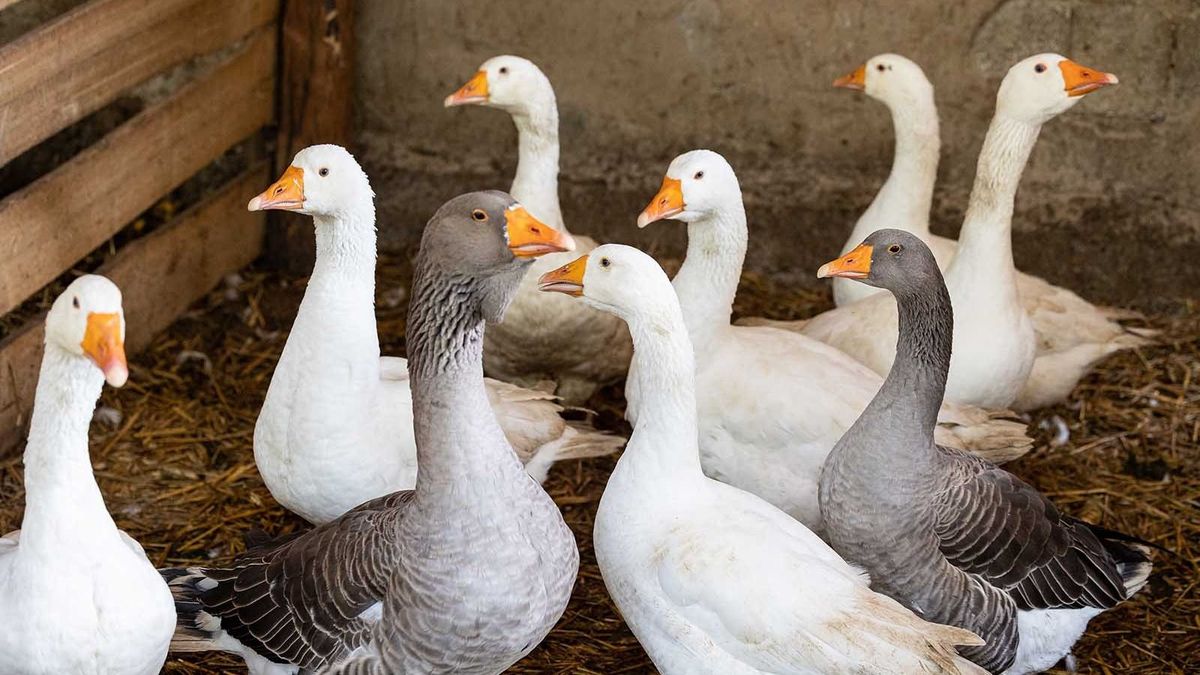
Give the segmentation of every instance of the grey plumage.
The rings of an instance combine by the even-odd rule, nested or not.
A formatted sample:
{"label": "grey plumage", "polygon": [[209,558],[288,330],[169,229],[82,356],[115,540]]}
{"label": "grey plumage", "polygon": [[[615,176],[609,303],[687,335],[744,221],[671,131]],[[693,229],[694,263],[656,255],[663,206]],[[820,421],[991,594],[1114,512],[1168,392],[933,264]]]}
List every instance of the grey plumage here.
{"label": "grey plumage", "polygon": [[[482,377],[483,320],[498,320],[514,293],[529,259],[514,257],[506,246],[505,221],[512,198],[501,192],[461,195],[441,208],[427,226],[416,268],[408,328],[409,360],[419,467],[416,488],[367,502],[334,521],[293,538],[246,553],[231,568],[164,571],[176,593],[181,622],[180,643],[195,651],[197,636],[209,638],[209,648],[231,648],[222,631],[256,655],[319,673],[500,673],[542,640],[566,608],[579,563],[573,536],[550,497],[525,472],[491,413]],[[480,208],[488,214],[482,222],[469,214]]]}
{"label": "grey plumage", "polygon": [[944,392],[951,351],[953,317],[949,297],[931,253],[917,237],[895,230],[880,230],[865,240],[872,248],[870,272],[864,282],[891,290],[898,301],[900,330],[896,362],[880,392],[831,453],[822,471],[819,500],[830,543],[845,558],[864,567],[871,575],[874,588],[902,602],[928,620],[968,628],[985,639],[986,645],[962,649],[964,655],[995,673],[1012,666],[1019,644],[1017,615],[1020,610],[1114,607],[1142,587],[1151,568],[1145,547],[1124,537],[1061,514],[1050,501],[1017,477],[985,461],[933,443],[933,429]]}

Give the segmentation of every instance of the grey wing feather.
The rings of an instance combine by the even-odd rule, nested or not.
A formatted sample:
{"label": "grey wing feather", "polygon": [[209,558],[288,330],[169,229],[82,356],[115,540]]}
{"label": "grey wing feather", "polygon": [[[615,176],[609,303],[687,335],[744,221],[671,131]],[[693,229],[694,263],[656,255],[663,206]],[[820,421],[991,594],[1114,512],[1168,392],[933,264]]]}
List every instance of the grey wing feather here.
{"label": "grey wing feather", "polygon": [[1111,607],[1125,599],[1128,593],[1118,561],[1113,555],[1112,542],[1102,541],[1087,524],[1063,515],[1047,498],[1012,474],[960,452],[942,448],[955,462],[954,477],[935,502],[935,532],[942,555],[955,567],[1009,594],[1020,609]]}
{"label": "grey wing feather", "polygon": [[363,611],[382,600],[396,547],[392,539],[412,492],[399,492],[364,503],[338,519],[299,536],[246,553],[230,568],[202,570],[207,580],[197,598],[205,612],[221,619],[221,628],[247,647],[278,663],[289,663],[313,669],[333,662],[370,641],[371,623],[358,618]]}

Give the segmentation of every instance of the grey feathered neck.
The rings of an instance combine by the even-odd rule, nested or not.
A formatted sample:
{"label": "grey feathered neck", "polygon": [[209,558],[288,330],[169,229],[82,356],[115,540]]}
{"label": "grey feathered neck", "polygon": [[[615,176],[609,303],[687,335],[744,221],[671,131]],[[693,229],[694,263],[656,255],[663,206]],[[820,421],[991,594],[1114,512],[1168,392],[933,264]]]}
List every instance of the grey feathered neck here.
{"label": "grey feathered neck", "polygon": [[513,485],[520,485],[524,469],[510,447],[492,412],[485,388],[482,362],[484,322],[491,317],[498,320],[519,286],[520,270],[487,276],[467,274],[450,268],[455,262],[438,251],[428,252],[424,246],[417,259],[408,320],[408,352],[418,464],[416,488],[421,503],[461,498],[465,494],[454,487],[486,477],[497,485],[498,494],[506,494]]}
{"label": "grey feathered neck", "polygon": [[482,375],[482,344],[484,321],[477,299],[479,283],[474,278],[437,269],[436,265],[422,254],[418,256],[407,323],[407,349],[410,373],[414,380],[423,380],[476,366]]}
{"label": "grey feathered neck", "polygon": [[862,444],[893,457],[899,454],[923,453],[932,448],[937,419],[944,397],[952,350],[953,332],[953,312],[950,297],[941,275],[935,272],[912,284],[901,284],[892,290],[897,302],[898,316],[898,335],[896,355],[892,368],[879,391],[839,445],[853,445],[857,436],[877,437],[882,431],[893,441],[884,451],[874,443]]}

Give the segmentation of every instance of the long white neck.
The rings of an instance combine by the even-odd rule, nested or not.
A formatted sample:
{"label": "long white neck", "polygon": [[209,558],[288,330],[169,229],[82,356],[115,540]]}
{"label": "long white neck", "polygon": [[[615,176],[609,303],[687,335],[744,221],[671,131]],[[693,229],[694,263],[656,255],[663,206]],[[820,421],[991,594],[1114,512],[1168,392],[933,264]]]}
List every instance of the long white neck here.
{"label": "long white neck", "polygon": [[664,299],[653,312],[643,311],[634,316],[626,317],[633,341],[635,367],[631,368],[641,399],[637,423],[618,468],[628,475],[651,481],[659,477],[682,478],[702,478],[702,472],[699,458],[693,350],[678,303]]}
{"label": "long white neck", "polygon": [[558,195],[559,154],[558,113],[554,93],[550,91],[543,93],[526,105],[510,111],[518,133],[519,152],[517,169],[511,188],[511,194],[537,218],[561,231],[566,231],[561,212]]}
{"label": "long white neck", "polygon": [[377,379],[379,372],[379,347],[374,308],[376,249],[375,215],[373,203],[368,199],[335,216],[314,217],[316,233],[316,262],[288,341],[303,345],[304,349],[284,349],[279,368],[299,367],[312,371],[329,370],[338,376],[329,381],[343,381],[347,372],[352,372],[354,381]]}
{"label": "long white neck", "polygon": [[925,239],[929,234],[929,216],[939,160],[940,146],[938,115],[931,90],[927,96],[919,96],[903,104],[889,105],[892,116],[895,138],[893,163],[890,174],[869,208],[857,222],[846,249],[850,250],[877,229],[892,227],[905,230]]}
{"label": "long white neck", "polygon": [[104,540],[119,541],[118,531],[105,505],[94,476],[89,456],[88,431],[93,411],[105,379],[97,367],[85,358],[70,354],[48,342],[42,361],[27,444],[24,454],[26,501],[20,543],[22,552],[34,555],[45,554],[42,559],[55,559],[61,551],[87,550],[90,544]]}
{"label": "long white neck", "polygon": [[677,294],[687,328],[697,350],[703,352],[707,340],[717,329],[728,326],[746,252],[748,236],[745,210],[742,202],[739,198],[688,225],[688,245],[685,260],[672,282]]}
{"label": "long white neck", "polygon": [[890,105],[895,136],[895,150],[890,174],[871,204],[856,223],[844,247],[843,253],[852,249],[873,232],[884,227],[903,229],[926,239],[929,234],[929,217],[940,152],[939,121],[931,90],[927,96],[920,96],[903,104]]}
{"label": "long white neck", "polygon": [[952,297],[972,283],[987,283],[990,287],[1001,289],[1005,300],[1016,301],[1015,267],[1012,254],[1011,230],[1015,196],[1022,173],[1039,134],[1040,126],[997,114],[992,120],[979,157],[976,175],[968,207],[960,235],[957,254],[944,275]]}

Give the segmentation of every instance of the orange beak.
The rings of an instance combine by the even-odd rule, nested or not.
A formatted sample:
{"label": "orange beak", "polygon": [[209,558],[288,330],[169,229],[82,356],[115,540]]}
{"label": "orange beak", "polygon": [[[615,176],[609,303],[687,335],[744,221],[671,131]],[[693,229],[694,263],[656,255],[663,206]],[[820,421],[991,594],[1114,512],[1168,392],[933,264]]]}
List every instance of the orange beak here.
{"label": "orange beak", "polygon": [[584,291],[583,281],[589,256],[585,255],[565,265],[542,275],[538,282],[540,291],[549,292],[558,292],[574,297],[582,296]]}
{"label": "orange beak", "polygon": [[280,178],[266,190],[251,200],[246,208],[250,211],[270,210],[268,209],[297,211],[303,207],[304,199],[304,170],[295,166],[290,166]]}
{"label": "orange beak", "polygon": [[664,177],[662,184],[659,191],[639,216],[637,220],[637,226],[641,229],[651,223],[677,215],[685,210],[685,205],[682,193],[682,185],[679,179]]}
{"label": "orange beak", "polygon": [[121,387],[128,379],[128,368],[123,343],[123,323],[120,313],[89,313],[81,346],[84,352],[102,371],[108,384],[114,387]]}
{"label": "orange beak", "polygon": [[864,279],[869,275],[871,266],[872,246],[864,243],[837,259],[821,266],[817,273],[817,278],[839,277],[851,279]]}
{"label": "orange beak", "polygon": [[463,86],[444,100],[444,106],[449,107],[470,104],[478,104],[487,102],[489,95],[487,73],[481,69]]}
{"label": "orange beak", "polygon": [[1068,59],[1064,59],[1059,65],[1065,84],[1065,90],[1070,98],[1084,95],[1105,86],[1117,84],[1119,80],[1116,75],[1088,68]]}
{"label": "orange beak", "polygon": [[516,258],[531,258],[554,252],[565,252],[574,250],[575,244],[570,235],[555,229],[537,220],[522,205],[514,204],[507,209],[505,226],[509,249]]}
{"label": "orange beak", "polygon": [[851,73],[847,75],[837,78],[832,82],[834,87],[851,89],[860,91],[865,89],[865,76],[866,68],[865,64],[860,66]]}

